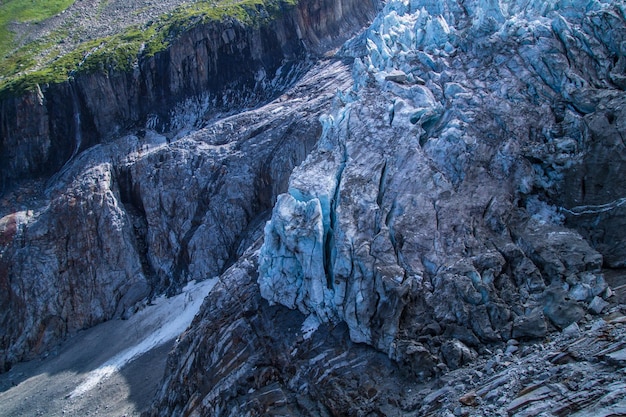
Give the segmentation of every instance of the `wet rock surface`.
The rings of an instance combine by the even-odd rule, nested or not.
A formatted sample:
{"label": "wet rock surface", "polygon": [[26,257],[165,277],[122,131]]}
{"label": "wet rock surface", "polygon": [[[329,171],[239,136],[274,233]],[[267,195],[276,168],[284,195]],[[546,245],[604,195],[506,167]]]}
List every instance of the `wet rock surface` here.
{"label": "wet rock surface", "polygon": [[623,100],[618,98],[605,100],[599,102],[597,111],[587,116],[586,120],[589,127],[590,140],[585,158],[578,161],[566,172],[559,199],[568,210],[564,210],[566,224],[579,230],[584,237],[601,251],[608,266],[619,268],[623,267],[624,255],[623,235],[621,231],[625,223],[625,192],[623,183],[612,180],[623,176],[625,154],[623,136],[626,113],[624,113]]}

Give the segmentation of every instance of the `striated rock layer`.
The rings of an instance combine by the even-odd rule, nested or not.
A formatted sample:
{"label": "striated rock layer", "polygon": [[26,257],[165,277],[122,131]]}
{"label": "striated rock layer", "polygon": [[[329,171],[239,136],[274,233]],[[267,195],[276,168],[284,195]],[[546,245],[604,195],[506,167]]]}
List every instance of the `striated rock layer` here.
{"label": "striated rock layer", "polygon": [[[172,115],[167,136],[160,134],[152,122],[135,133],[94,144],[136,116],[121,117],[122,108],[141,114],[139,103],[117,97],[134,94],[131,80],[148,73],[93,75],[45,90],[32,104],[42,110],[41,115],[24,106],[16,113],[28,129],[42,127],[39,138],[11,129],[12,118],[3,116],[3,172],[21,180],[7,191],[0,202],[0,349],[0,370],[6,370],[12,363],[48,352],[64,336],[111,318],[128,316],[158,293],[175,294],[188,280],[203,280],[221,274],[249,245],[248,235],[264,226],[277,195],[286,191],[289,174],[313,148],[321,132],[317,116],[327,111],[337,88],[346,90],[349,72],[334,78],[335,70],[317,80],[318,84],[295,88],[281,94],[304,73],[308,60],[360,29],[373,13],[373,4],[316,1],[303,3],[267,28],[251,29],[227,23],[193,29],[168,51],[141,65],[155,65],[150,78],[164,85],[146,89],[160,100],[143,103]],[[271,108],[261,108],[233,116],[216,112],[218,108],[229,108],[262,101],[272,95],[279,97]],[[44,166],[55,171],[71,155],[70,161],[45,180],[24,180]],[[212,37],[219,48],[204,37],[225,31],[236,37],[240,49],[228,47],[222,37]],[[193,101],[211,96],[222,101],[219,107],[203,107]],[[80,102],[65,101],[54,89],[71,91]],[[201,115],[205,129],[188,134]],[[56,119],[46,112],[48,108],[67,112]],[[266,76],[250,81],[247,76],[264,69]],[[181,107],[171,108],[186,96],[192,100]],[[49,158],[53,149],[60,157],[54,161]],[[218,73],[233,80],[213,78]],[[220,89],[208,91],[210,82]],[[68,143],[64,147],[55,134]]]}
{"label": "striated rock layer", "polygon": [[[604,321],[589,326],[578,343],[590,352],[584,357],[554,359],[556,365],[585,362],[540,374],[534,370],[545,359],[520,343],[542,340],[557,329],[572,337],[580,324],[608,310],[616,298],[604,279],[603,268],[622,268],[626,259],[623,242],[624,205],[622,124],[625,116],[623,47],[626,33],[626,11],[623,2],[594,1],[518,2],[390,1],[365,33],[347,42],[337,56],[352,61],[352,88],[338,90],[333,110],[321,117],[322,131],[315,149],[291,175],[287,193],[279,195],[261,241],[228,270],[170,356],[164,383],[150,415],[472,415],[477,406],[486,415],[565,415],[573,412],[596,416],[622,409],[620,375],[623,342],[623,303],[611,310],[620,317],[601,331]],[[476,375],[447,373],[483,357],[495,357],[496,362],[486,363]],[[576,378],[596,372],[607,377],[586,380],[590,385],[548,385],[564,378]],[[497,394],[516,371],[525,375],[507,385],[506,394]],[[573,353],[561,339],[550,348]],[[506,370],[515,360],[529,366]],[[436,376],[438,382],[420,386]],[[614,385],[599,388],[602,380]]]}

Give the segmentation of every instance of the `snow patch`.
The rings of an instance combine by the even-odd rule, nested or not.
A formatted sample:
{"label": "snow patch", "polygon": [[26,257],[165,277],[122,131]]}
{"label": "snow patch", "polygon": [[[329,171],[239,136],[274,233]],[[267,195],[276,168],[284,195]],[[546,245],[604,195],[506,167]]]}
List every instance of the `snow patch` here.
{"label": "snow patch", "polygon": [[124,350],[111,358],[96,369],[88,373],[84,381],[68,396],[73,398],[84,394],[97,386],[100,382],[109,377],[139,356],[175,338],[187,328],[198,311],[203,301],[217,282],[217,277],[206,281],[187,284],[180,295],[169,298],[161,297],[155,300],[154,304],[137,313],[128,320],[124,321],[119,324],[135,332],[137,328],[146,333],[138,343]]}
{"label": "snow patch", "polygon": [[310,314],[305,320],[301,326],[301,330],[304,340],[310,339],[314,332],[318,329],[320,325],[320,321],[315,314]]}

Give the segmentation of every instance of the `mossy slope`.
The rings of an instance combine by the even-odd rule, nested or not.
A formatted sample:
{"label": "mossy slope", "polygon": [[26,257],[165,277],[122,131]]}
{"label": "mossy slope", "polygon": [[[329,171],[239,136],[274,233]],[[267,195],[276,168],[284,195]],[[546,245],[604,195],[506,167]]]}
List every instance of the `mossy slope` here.
{"label": "mossy slope", "polygon": [[51,17],[64,10],[74,3],[74,0],[5,0],[0,3],[0,58],[9,53],[14,44],[14,35],[10,30],[11,23],[16,22],[40,22]]}
{"label": "mossy slope", "polygon": [[170,13],[163,15],[157,20],[130,27],[118,34],[82,43],[70,53],[59,57],[49,55],[43,63],[37,64],[32,56],[48,49],[55,39],[63,36],[57,33],[45,42],[41,41],[31,43],[14,52],[0,63],[0,98],[25,92],[34,89],[37,85],[63,82],[78,74],[98,72],[107,73],[113,71],[129,71],[144,57],[149,57],[165,49],[184,32],[200,24],[228,19],[235,19],[246,25],[257,26],[268,22],[277,17],[288,7],[297,4],[297,0],[220,0],[216,1],[198,1],[194,3],[182,5]]}

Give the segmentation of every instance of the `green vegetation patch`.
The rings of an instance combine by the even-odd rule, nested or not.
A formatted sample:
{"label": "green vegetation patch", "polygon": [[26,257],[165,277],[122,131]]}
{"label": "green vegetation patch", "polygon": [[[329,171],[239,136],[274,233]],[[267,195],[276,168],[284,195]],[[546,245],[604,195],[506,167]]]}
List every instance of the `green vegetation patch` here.
{"label": "green vegetation patch", "polygon": [[7,53],[11,51],[14,45],[14,36],[9,27],[12,22],[39,22],[49,18],[61,12],[74,3],[74,0],[2,0],[0,3],[0,56],[4,57]]}
{"label": "green vegetation patch", "polygon": [[62,40],[62,35],[55,34],[45,42],[34,42],[23,47],[13,53],[0,63],[0,98],[9,95],[16,95],[35,88],[37,84],[60,83],[77,74],[98,72],[107,73],[114,71],[130,71],[142,57],[149,57],[168,48],[171,43],[185,32],[200,24],[229,19],[235,19],[246,25],[257,27],[269,22],[281,15],[284,8],[297,4],[297,0],[217,0],[213,1],[200,1],[190,4],[185,4],[153,21],[140,26],[129,27],[119,34],[82,43],[70,53],[57,58],[53,52],[45,64],[37,68],[34,56],[46,50],[54,51],[54,43]]}

